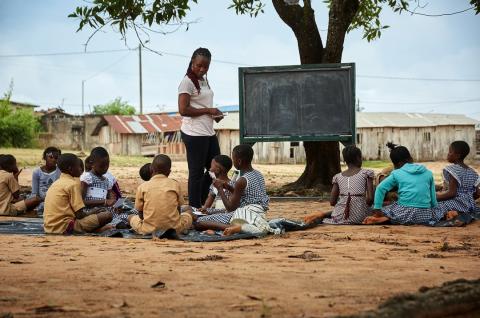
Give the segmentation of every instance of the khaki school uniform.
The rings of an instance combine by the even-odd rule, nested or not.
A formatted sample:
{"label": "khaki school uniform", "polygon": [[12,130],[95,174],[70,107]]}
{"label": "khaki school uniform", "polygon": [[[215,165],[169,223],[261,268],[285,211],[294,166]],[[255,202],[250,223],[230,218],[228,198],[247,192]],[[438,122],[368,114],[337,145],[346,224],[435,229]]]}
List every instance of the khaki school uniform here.
{"label": "khaki school uniform", "polygon": [[0,170],[0,215],[8,215],[15,216],[24,213],[26,209],[25,201],[23,200],[13,203],[12,202],[14,198],[13,195],[16,192],[20,190],[20,186],[18,182],[15,178],[13,174],[4,170]]}
{"label": "khaki school uniform", "polygon": [[44,215],[44,229],[46,233],[63,234],[71,231],[80,233],[92,231],[99,227],[99,223],[97,215],[93,214],[80,219],[76,219],[75,212],[80,210],[85,206],[82,198],[79,178],[75,178],[68,174],[62,173],[59,179],[52,184],[48,190],[45,200]]}
{"label": "khaki school uniform", "polygon": [[177,233],[182,233],[189,229],[192,224],[192,218],[190,214],[186,213],[179,214],[178,210],[178,206],[183,204],[183,198],[181,194],[180,186],[177,181],[167,178],[165,175],[159,174],[152,177],[151,180],[140,185],[137,190],[135,204],[135,208],[139,211],[143,211],[143,220],[138,216],[131,217],[130,224],[132,229],[141,234],[149,234],[157,230],[162,230],[175,229]]}

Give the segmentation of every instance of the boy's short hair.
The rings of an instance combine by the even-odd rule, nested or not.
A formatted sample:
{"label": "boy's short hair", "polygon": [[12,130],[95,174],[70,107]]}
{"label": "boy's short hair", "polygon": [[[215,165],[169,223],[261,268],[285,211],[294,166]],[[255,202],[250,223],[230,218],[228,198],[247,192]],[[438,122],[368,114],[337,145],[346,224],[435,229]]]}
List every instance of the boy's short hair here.
{"label": "boy's short hair", "polygon": [[109,157],[108,151],[105,148],[101,147],[96,147],[92,149],[89,158],[90,156],[90,162],[92,163],[98,159],[101,159]]}
{"label": "boy's short hair", "polygon": [[61,151],[60,149],[56,147],[51,146],[46,148],[45,148],[42,155],[42,157],[45,161],[47,155],[53,153],[58,153],[56,154],[61,155]]}
{"label": "boy's short hair", "polygon": [[242,144],[234,147],[234,148],[231,153],[235,153],[238,158],[250,163],[253,159],[254,152],[253,149],[250,145]]}
{"label": "boy's short hair", "polygon": [[142,180],[147,181],[149,181],[151,178],[151,171],[150,169],[151,163],[146,163],[140,168],[139,173],[140,176]]}
{"label": "boy's short hair", "polygon": [[74,167],[77,164],[79,164],[79,158],[74,154],[70,153],[61,154],[58,160],[57,165],[57,166],[62,173],[68,173],[70,168]]}
{"label": "boy's short hair", "polygon": [[230,170],[232,167],[232,161],[230,157],[226,155],[218,155],[213,158],[213,159],[224,168],[226,172],[230,171]]}
{"label": "boy's short hair", "polygon": [[162,173],[166,173],[171,169],[171,165],[172,163],[170,157],[164,154],[160,154],[156,156],[152,162],[151,166],[153,171]]}
{"label": "boy's short hair", "polygon": [[4,169],[7,170],[11,169],[15,165],[16,161],[15,157],[13,155],[9,154],[0,154],[0,169]]}
{"label": "boy's short hair", "polygon": [[357,163],[357,160],[362,158],[362,153],[360,149],[354,145],[350,145],[345,147],[342,151],[342,155],[345,162],[345,163],[349,164],[353,164]]}
{"label": "boy's short hair", "polygon": [[461,160],[463,160],[466,158],[470,151],[470,148],[468,144],[464,141],[453,141],[450,146],[454,152],[455,153],[459,155]]}

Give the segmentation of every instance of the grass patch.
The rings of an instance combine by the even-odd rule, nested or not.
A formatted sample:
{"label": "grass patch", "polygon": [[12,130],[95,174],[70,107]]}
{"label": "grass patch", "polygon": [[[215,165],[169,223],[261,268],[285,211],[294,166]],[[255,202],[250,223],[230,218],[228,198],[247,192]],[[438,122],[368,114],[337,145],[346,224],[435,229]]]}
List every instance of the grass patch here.
{"label": "grass patch", "polygon": [[[19,148],[0,148],[0,154],[12,154],[17,160],[17,164],[19,168],[28,167],[35,167],[41,165],[43,161],[42,159],[43,149]],[[109,158],[111,159],[110,166],[127,167],[139,167],[146,163],[151,162],[152,158],[140,156],[121,156],[113,155]],[[88,153],[85,154],[75,150],[62,150],[62,152],[67,153],[73,153],[79,155],[83,160]]]}
{"label": "grass patch", "polygon": [[378,160],[372,160],[368,161],[363,161],[362,167],[366,168],[370,168],[381,169],[388,167],[392,165],[390,161]]}

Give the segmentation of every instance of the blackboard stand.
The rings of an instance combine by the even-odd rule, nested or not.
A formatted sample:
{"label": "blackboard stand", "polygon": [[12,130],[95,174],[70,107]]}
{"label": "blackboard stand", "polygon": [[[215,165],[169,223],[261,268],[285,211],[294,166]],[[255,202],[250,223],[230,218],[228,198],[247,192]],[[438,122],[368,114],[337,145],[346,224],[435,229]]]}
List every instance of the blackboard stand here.
{"label": "blackboard stand", "polygon": [[335,141],[339,141],[346,145],[355,143],[356,130],[355,123],[355,63],[341,63],[339,64],[319,64],[257,67],[239,68],[240,143],[252,145],[257,142]]}

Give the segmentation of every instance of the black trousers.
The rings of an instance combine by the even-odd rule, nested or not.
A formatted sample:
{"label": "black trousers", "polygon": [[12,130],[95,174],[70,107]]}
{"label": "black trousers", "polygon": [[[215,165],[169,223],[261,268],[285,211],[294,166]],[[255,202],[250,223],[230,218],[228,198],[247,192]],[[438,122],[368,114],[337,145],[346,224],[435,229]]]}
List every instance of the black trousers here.
{"label": "black trousers", "polygon": [[220,154],[219,144],[216,135],[210,136],[190,136],[181,131],[181,136],[186,148],[188,167],[189,172],[188,181],[188,191],[189,205],[199,208],[203,205],[208,195],[208,191],[212,181],[208,173],[212,159],[216,156]]}

